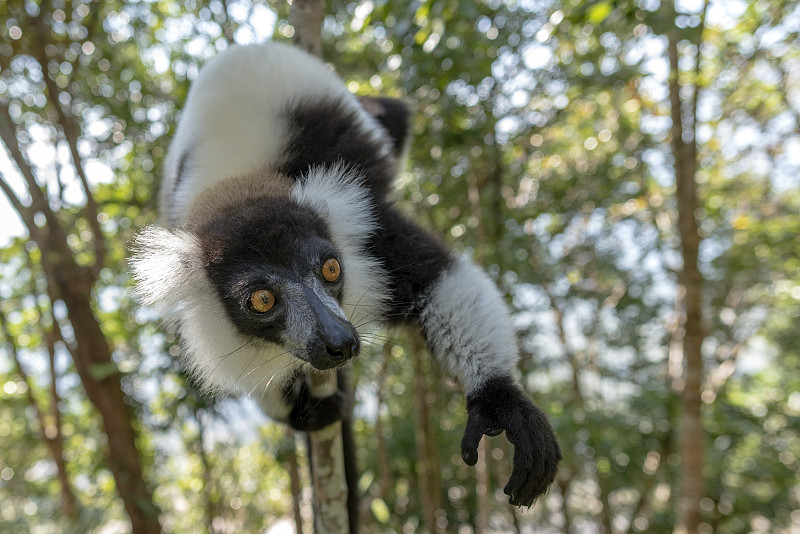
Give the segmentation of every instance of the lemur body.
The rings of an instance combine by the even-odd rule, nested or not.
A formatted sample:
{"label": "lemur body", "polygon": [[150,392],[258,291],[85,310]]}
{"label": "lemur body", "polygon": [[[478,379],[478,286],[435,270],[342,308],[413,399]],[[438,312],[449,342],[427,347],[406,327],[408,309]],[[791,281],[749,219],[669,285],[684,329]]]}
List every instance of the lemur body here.
{"label": "lemur body", "polygon": [[515,446],[513,474],[505,490],[513,504],[529,505],[552,483],[561,454],[546,416],[516,387],[517,346],[509,312],[497,288],[481,269],[449,252],[441,243],[399,213],[388,198],[392,180],[401,168],[408,127],[407,111],[401,103],[384,99],[360,101],[348,92],[339,78],[316,59],[296,49],[275,43],[232,48],[207,63],[192,86],[168,155],[161,195],[163,226],[149,226],[138,235],[132,264],[140,295],[178,328],[188,369],[211,390],[252,394],[271,418],[308,430],[336,419],[337,399],[328,399],[316,417],[303,417],[298,408],[297,377],[309,372],[333,372],[359,353],[361,336],[377,321],[419,325],[435,358],[465,388],[469,418],[461,447],[465,462],[475,464],[480,436],[504,431]]}

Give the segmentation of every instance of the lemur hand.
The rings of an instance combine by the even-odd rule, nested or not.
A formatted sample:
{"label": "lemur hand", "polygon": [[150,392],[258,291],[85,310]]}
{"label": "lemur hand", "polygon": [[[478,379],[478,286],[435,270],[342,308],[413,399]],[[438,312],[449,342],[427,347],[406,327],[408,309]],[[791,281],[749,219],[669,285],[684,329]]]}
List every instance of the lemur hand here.
{"label": "lemur hand", "polygon": [[314,397],[304,377],[300,383],[288,422],[289,426],[298,431],[311,432],[319,430],[343,418],[348,408],[348,398],[344,392],[338,391],[327,397]]}
{"label": "lemur hand", "polygon": [[505,430],[507,438],[514,446],[513,471],[504,491],[512,505],[531,506],[538,497],[543,494],[554,480],[558,464],[562,457],[554,432],[544,413],[525,396],[510,377],[500,377],[491,379],[477,391],[467,396],[467,408],[468,414],[465,432],[462,441],[462,458],[469,465],[475,465],[478,457],[477,449],[482,435],[496,436]]}

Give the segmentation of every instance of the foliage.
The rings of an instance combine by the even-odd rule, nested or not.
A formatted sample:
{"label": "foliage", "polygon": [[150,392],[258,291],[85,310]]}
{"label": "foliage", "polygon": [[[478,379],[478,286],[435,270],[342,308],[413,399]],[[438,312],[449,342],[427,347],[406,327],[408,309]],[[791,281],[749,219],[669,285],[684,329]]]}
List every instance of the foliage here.
{"label": "foliage", "polygon": [[[703,422],[707,433],[706,497],[701,502],[704,532],[789,532],[800,523],[797,478],[800,464],[800,345],[795,324],[800,311],[798,147],[800,126],[797,1],[711,2],[706,10],[648,0],[581,2],[422,1],[412,2],[330,2],[324,29],[325,54],[355,93],[403,97],[413,108],[414,143],[397,194],[407,212],[487,267],[512,302],[524,356],[520,371],[528,391],[552,418],[566,456],[556,487],[530,511],[511,510],[502,494],[511,450],[502,436],[488,440],[489,528],[500,531],[670,532],[677,497],[680,361],[676,361],[676,269],[680,268],[665,36],[677,31],[683,98],[696,103],[698,183],[706,342]],[[79,121],[79,144],[109,249],[92,298],[117,368],[98,368],[96,373],[121,373],[128,400],[135,407],[140,449],[165,531],[260,531],[292,513],[285,454],[295,446],[242,399],[204,399],[180,372],[174,335],[154,326],[151,313],[136,306],[127,290],[126,245],[135,230],[154,219],[158,173],[177,111],[200,64],[231,41],[292,37],[285,3],[55,0],[41,3],[17,0],[0,5],[0,100],[22,133],[17,136],[59,218],[71,231],[67,239],[78,263],[89,265],[96,257],[75,167],[53,101]],[[41,266],[41,250],[22,234],[0,250],[0,310],[9,324],[0,358],[0,502],[0,532],[97,531],[128,520],[102,452],[108,439],[72,365],[69,320],[59,300],[51,298]],[[463,464],[458,453],[465,412],[462,392],[426,358],[416,362],[414,337],[387,331],[367,340],[357,368],[356,429],[366,532],[455,531],[475,523],[480,508],[475,471]],[[55,381],[66,469],[81,511],[78,517],[65,522],[56,468],[44,438],[53,425],[51,384]],[[19,193],[25,189],[3,150],[0,177]],[[55,374],[50,372],[47,334],[55,324],[64,335],[54,343]],[[427,441],[419,441],[422,392],[431,420]],[[59,95],[49,95],[36,50],[40,48]],[[434,463],[426,471],[433,496],[421,494],[421,459]],[[435,525],[425,523],[427,502],[435,504]],[[43,426],[28,398],[30,391],[45,417]],[[37,42],[42,23],[52,38]],[[16,350],[27,381],[14,364]]]}

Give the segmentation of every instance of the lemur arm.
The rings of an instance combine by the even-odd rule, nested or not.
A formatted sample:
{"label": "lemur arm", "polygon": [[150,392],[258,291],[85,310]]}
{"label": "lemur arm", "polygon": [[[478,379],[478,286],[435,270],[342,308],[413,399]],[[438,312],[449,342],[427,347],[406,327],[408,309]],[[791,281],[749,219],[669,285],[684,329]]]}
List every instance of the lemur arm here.
{"label": "lemur arm", "polygon": [[467,464],[474,465],[477,460],[477,447],[483,434],[496,435],[504,431],[515,448],[512,475],[504,490],[514,505],[530,506],[553,482],[561,455],[554,433],[544,413],[526,397],[516,383],[518,352],[510,314],[498,290],[486,273],[468,261],[457,259],[436,239],[400,215],[388,203],[378,206],[379,230],[372,243],[373,252],[381,258],[389,274],[392,301],[386,320],[419,325],[434,356],[447,371],[459,380],[466,392],[468,417],[462,444],[462,457]]}

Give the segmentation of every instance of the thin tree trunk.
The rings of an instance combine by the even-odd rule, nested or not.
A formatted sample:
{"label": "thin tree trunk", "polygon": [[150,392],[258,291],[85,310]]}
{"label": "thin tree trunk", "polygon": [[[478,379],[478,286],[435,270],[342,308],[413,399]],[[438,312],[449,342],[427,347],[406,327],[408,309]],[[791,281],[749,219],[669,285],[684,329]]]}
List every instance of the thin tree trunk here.
{"label": "thin tree trunk", "polygon": [[[309,439],[311,448],[312,478],[314,491],[315,529],[318,534],[344,534],[350,531],[347,501],[348,495],[344,464],[344,451],[342,439],[342,422],[337,422],[318,431],[310,433]],[[321,29],[325,14],[325,0],[294,0],[291,7],[290,20],[295,30],[294,37],[294,45],[317,57],[322,58]],[[317,397],[324,397],[334,394],[337,389],[337,380],[334,374],[332,380],[322,376],[311,376],[311,393]]]}
{"label": "thin tree trunk", "polygon": [[488,438],[485,438],[480,441],[478,448],[478,460],[476,464],[476,501],[477,509],[475,521],[475,534],[484,534],[488,531],[489,513],[490,509],[489,502],[489,491],[490,487],[487,460],[487,448]]}
{"label": "thin tree trunk", "polygon": [[216,516],[216,504],[213,497],[213,479],[211,463],[204,445],[205,441],[206,429],[205,424],[202,418],[201,410],[195,406],[193,411],[195,419],[198,424],[198,432],[196,444],[196,451],[200,459],[203,470],[203,487],[204,509],[206,529],[209,533],[214,533],[213,521]]}
{"label": "thin tree trunk", "polygon": [[416,425],[415,440],[417,452],[416,469],[419,480],[419,496],[423,513],[423,522],[428,532],[434,533],[439,531],[436,524],[436,512],[438,508],[438,494],[434,494],[433,488],[434,484],[433,479],[439,476],[438,462],[434,464],[434,460],[430,455],[431,447],[428,442],[433,431],[430,422],[430,415],[427,403],[428,389],[422,360],[423,344],[418,334],[415,333],[411,348],[414,361],[414,388]]}
{"label": "thin tree trunk", "polygon": [[287,438],[289,442],[287,457],[289,468],[290,481],[292,494],[293,514],[295,525],[296,534],[303,534],[303,524],[301,512],[301,490],[300,485],[299,470],[296,452],[296,438],[293,430],[287,429]]}
{"label": "thin tree trunk", "polygon": [[684,126],[680,93],[677,29],[668,34],[668,52],[670,69],[669,84],[672,124],[671,134],[675,173],[678,216],[678,229],[683,265],[679,272],[680,294],[683,306],[683,353],[685,374],[680,399],[682,411],[679,447],[678,451],[681,459],[677,516],[675,534],[696,534],[702,519],[699,503],[705,492],[703,469],[705,453],[705,436],[701,413],[702,403],[701,396],[704,370],[701,349],[704,338],[701,307],[703,278],[699,269],[698,254],[701,239],[695,214],[698,204],[696,186],[697,156],[694,135],[694,124],[696,120],[696,106],[690,107],[692,125]]}
{"label": "thin tree trunk", "polygon": [[598,474],[597,479],[600,492],[600,498],[603,509],[602,511],[601,518],[605,534],[613,534],[612,525],[612,516],[610,506],[608,481],[604,479],[603,474]]}
{"label": "thin tree trunk", "polygon": [[62,430],[61,413],[58,405],[60,401],[57,388],[58,384],[58,376],[55,364],[55,342],[57,326],[54,322],[50,330],[44,333],[47,342],[50,377],[50,415],[53,423],[43,429],[46,441],[50,447],[57,467],[57,474],[61,488],[62,508],[66,516],[75,519],[79,516],[79,511],[76,497],[69,482],[64,455],[64,438]]}
{"label": "thin tree trunk", "polygon": [[[77,500],[70,483],[64,458],[64,439],[62,428],[61,412],[59,408],[58,377],[55,361],[56,342],[61,338],[60,327],[52,313],[52,297],[48,293],[50,313],[46,312],[44,307],[36,297],[36,308],[39,319],[39,323],[47,349],[50,375],[50,423],[45,427],[45,420],[37,405],[36,410],[39,415],[46,443],[50,449],[57,467],[57,474],[61,488],[62,509],[68,518],[77,519],[79,511]],[[29,281],[32,295],[37,296],[38,292],[35,277],[37,270],[30,253],[26,253],[26,259],[31,273]],[[31,400],[35,400],[29,387],[29,393]],[[18,369],[22,371],[21,363],[17,362]],[[49,328],[44,324],[49,321]]]}
{"label": "thin tree trunk", "polygon": [[561,495],[563,503],[564,534],[570,534],[572,530],[572,519],[568,509],[568,505],[567,502],[569,493],[570,481],[567,477],[559,478],[558,485]]}
{"label": "thin tree trunk", "polygon": [[[348,490],[346,482],[344,466],[344,453],[342,439],[342,422],[338,421],[320,430],[309,434],[311,449],[310,460],[312,464],[312,480],[314,493],[315,529],[316,534],[347,534],[349,530],[348,505]],[[336,391],[336,378],[333,374],[333,380],[321,375],[313,375],[311,379],[313,395],[323,397],[333,395]]]}
{"label": "thin tree trunk", "polygon": [[290,21],[295,31],[293,37],[293,41],[296,46],[308,52],[317,57],[322,58],[322,51],[321,30],[326,10],[325,0],[293,0],[290,15]]}
{"label": "thin tree trunk", "polygon": [[386,341],[384,345],[382,365],[377,380],[377,398],[378,412],[374,428],[377,444],[378,469],[379,473],[379,496],[385,501],[392,487],[391,467],[388,450],[383,432],[383,422],[380,414],[380,410],[383,400],[385,377],[389,362],[391,349],[394,344],[390,341]]}

